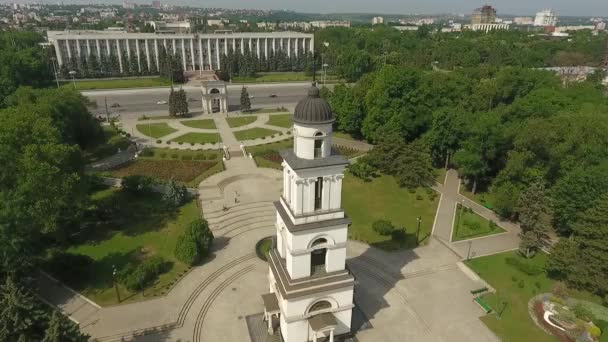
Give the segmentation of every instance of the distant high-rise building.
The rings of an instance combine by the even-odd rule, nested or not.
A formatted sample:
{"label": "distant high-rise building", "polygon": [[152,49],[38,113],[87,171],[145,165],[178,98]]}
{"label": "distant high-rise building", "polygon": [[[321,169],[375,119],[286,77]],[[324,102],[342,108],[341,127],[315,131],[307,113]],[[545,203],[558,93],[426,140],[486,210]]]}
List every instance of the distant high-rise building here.
{"label": "distant high-rise building", "polygon": [[134,9],[135,7],[135,3],[131,2],[127,0],[123,0],[123,8],[126,9]]}
{"label": "distant high-rise building", "polygon": [[471,24],[475,25],[476,24],[490,24],[495,23],[496,19],[496,9],[489,5],[485,5],[482,7],[474,10],[471,16]]}
{"label": "distant high-rise building", "polygon": [[155,1],[152,1],[152,7],[158,9],[162,8],[161,7],[161,1],[157,0],[153,0]]}
{"label": "distant high-rise building", "polygon": [[516,17],[513,19],[513,23],[517,25],[533,25],[534,21],[534,18],[530,17]]}
{"label": "distant high-rise building", "polygon": [[383,24],[384,22],[384,18],[379,16],[377,17],[373,17],[372,21],[372,25],[376,25]]}
{"label": "distant high-rise building", "polygon": [[544,27],[549,26],[556,26],[558,21],[558,18],[556,14],[552,10],[548,9],[544,9],[536,14],[534,22],[534,26],[540,26]]}

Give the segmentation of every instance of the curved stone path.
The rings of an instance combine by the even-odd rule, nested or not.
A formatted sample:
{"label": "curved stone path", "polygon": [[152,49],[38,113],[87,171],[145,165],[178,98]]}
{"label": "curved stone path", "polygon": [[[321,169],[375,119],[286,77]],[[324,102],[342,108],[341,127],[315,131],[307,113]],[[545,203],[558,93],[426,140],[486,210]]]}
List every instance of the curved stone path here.
{"label": "curved stone path", "polygon": [[[135,339],[139,341],[250,341],[245,317],[258,314],[263,310],[260,295],[268,291],[267,277],[268,265],[256,257],[254,251],[256,242],[275,233],[274,222],[276,214],[272,202],[278,198],[282,184],[281,172],[273,169],[257,168],[250,158],[236,157],[226,161],[226,170],[210,177],[200,184],[199,189],[202,210],[216,237],[212,258],[203,265],[192,269],[166,296],[136,303],[99,308],[82,328],[97,341],[115,341]],[[389,253],[356,241],[350,241],[347,252],[349,267],[358,280],[355,296],[356,306],[367,318],[372,328],[362,330],[357,334],[358,341],[392,341],[397,336],[404,340],[421,341],[499,341],[477,318],[484,314],[472,301],[468,291],[483,285],[480,280],[461,270],[460,258],[433,238],[429,245],[411,250]]]}

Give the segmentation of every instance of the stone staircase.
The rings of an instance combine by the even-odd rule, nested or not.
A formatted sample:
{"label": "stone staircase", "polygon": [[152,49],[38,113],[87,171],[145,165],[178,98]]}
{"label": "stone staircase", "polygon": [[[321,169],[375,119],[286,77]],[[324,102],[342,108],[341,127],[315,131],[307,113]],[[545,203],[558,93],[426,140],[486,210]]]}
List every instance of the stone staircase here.
{"label": "stone staircase", "polygon": [[209,223],[209,225],[215,236],[223,236],[232,238],[253,230],[267,230],[269,235],[273,233],[275,229],[276,213],[274,205],[271,201],[262,201],[260,202],[253,202],[240,204],[230,207],[225,210],[221,209],[205,213],[205,218]]}

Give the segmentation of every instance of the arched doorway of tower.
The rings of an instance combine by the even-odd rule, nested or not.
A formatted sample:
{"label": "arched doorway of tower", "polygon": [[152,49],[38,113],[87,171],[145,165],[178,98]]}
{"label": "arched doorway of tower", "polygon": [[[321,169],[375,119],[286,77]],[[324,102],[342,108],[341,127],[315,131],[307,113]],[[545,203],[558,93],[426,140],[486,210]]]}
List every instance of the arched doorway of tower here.
{"label": "arched doorway of tower", "polygon": [[325,272],[326,268],[325,267],[326,263],[327,249],[326,247],[327,243],[327,239],[323,238],[319,238],[312,243],[311,248],[313,248],[311,255],[311,275],[321,272]]}
{"label": "arched doorway of tower", "polygon": [[[219,98],[215,98],[215,96],[212,100],[212,112],[218,112],[221,110],[220,107],[220,103],[221,99]],[[209,91],[210,94],[218,94],[221,92],[216,88],[214,88]]]}

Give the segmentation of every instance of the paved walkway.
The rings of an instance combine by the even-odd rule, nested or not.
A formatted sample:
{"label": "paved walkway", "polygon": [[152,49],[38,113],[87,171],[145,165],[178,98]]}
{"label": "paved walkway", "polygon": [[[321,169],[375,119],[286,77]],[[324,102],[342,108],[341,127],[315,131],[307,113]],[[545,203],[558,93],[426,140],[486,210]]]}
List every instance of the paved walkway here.
{"label": "paved walkway", "polygon": [[[210,177],[201,183],[198,189],[203,212],[216,236],[212,258],[203,265],[194,268],[165,296],[135,303],[98,308],[76,293],[45,278],[41,278],[41,296],[80,322],[82,330],[98,341],[118,341],[137,337],[137,341],[249,341],[245,317],[261,313],[263,309],[259,295],[266,292],[268,265],[255,257],[254,246],[259,239],[276,233],[275,222],[276,214],[272,204],[280,195],[282,175],[280,171],[264,168],[257,168],[251,158],[235,156],[226,162],[226,170]],[[443,192],[439,208],[445,208],[445,216],[438,213],[435,225],[435,236],[428,245],[411,250],[389,253],[356,241],[350,241],[348,248],[348,265],[357,278],[356,304],[365,315],[373,328],[361,331],[357,336],[359,341],[390,341],[396,336],[413,341],[488,341],[495,342],[499,340],[477,319],[485,313],[473,302],[469,291],[486,284],[460,263],[462,256],[458,246],[446,244],[441,237],[451,229],[453,213],[449,208],[460,198],[452,178],[446,186],[438,186],[438,191]],[[450,177],[458,176],[449,171]]]}
{"label": "paved walkway", "polygon": [[[472,258],[517,249],[520,241],[519,235],[520,229],[518,225],[500,218],[492,211],[482,206],[467,198],[459,193],[460,181],[458,174],[456,170],[451,169],[447,171],[444,184],[438,184],[433,188],[441,194],[440,201],[433,229],[433,235],[463,258]],[[506,230],[506,232],[457,242],[452,242],[453,227],[458,204],[468,207],[481,216],[489,220],[494,221],[497,225]]]}

